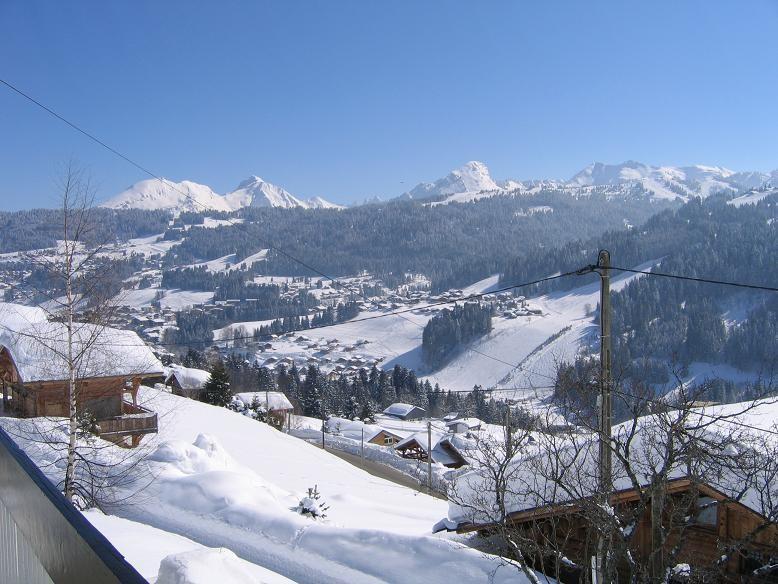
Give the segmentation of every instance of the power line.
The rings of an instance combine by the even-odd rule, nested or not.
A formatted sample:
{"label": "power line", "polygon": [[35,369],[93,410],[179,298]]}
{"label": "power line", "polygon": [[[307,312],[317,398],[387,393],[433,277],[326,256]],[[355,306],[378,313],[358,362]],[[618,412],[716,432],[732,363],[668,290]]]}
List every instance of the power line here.
{"label": "power line", "polygon": [[[165,181],[163,178],[106,143],[91,133],[77,125],[4,79],[0,78],[1,83],[54,117],[63,122],[80,133],[149,176],[176,191],[205,211],[212,210],[190,195],[173,184]],[[255,238],[262,244],[320,276],[331,281],[337,286],[344,286],[337,279],[330,276],[292,255],[261,237],[248,231],[246,224],[234,222],[231,218],[226,218],[231,226],[243,226],[247,233]]]}
{"label": "power line", "polygon": [[620,267],[611,266],[610,269],[620,271],[675,279],[736,287],[750,289],[761,290],[765,291],[778,292],[778,288],[774,287],[736,282],[694,277],[653,271],[640,270]]}

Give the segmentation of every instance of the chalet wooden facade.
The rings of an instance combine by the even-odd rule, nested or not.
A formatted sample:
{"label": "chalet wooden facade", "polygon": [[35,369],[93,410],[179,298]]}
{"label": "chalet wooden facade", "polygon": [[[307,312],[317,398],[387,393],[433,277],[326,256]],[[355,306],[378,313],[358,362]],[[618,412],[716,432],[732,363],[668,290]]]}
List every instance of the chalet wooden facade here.
{"label": "chalet wooden facade", "polygon": [[[449,468],[459,468],[467,464],[466,460],[458,450],[454,447],[446,436],[442,437],[433,433],[432,440],[431,458],[433,462],[439,463]],[[428,459],[428,440],[427,433],[423,432],[419,432],[406,438],[398,443],[395,447],[396,450],[402,457],[426,462]]]}
{"label": "chalet wooden facade", "polygon": [[393,446],[401,441],[403,439],[401,437],[385,429],[381,429],[381,430],[369,439],[368,442],[374,444],[382,446]]}
{"label": "chalet wooden facade", "polygon": [[[80,360],[76,384],[77,413],[91,415],[96,422],[96,431],[100,437],[126,447],[137,446],[145,434],[156,433],[158,428],[157,414],[138,404],[138,391],[143,380],[158,377],[162,374],[162,365],[138,336],[132,332],[85,324],[74,342]],[[69,375],[62,349],[64,325],[41,319],[26,328],[0,335],[0,380],[2,384],[3,410],[8,414],[26,418],[43,417],[67,417],[69,410]]]}
{"label": "chalet wooden facade", "polygon": [[[712,487],[683,478],[671,481],[667,486],[662,522],[669,534],[663,548],[665,553],[677,549],[676,564],[687,564],[699,573],[710,573],[705,582],[778,583],[778,570],[773,574],[752,575],[753,570],[778,552],[778,526],[742,503],[732,500]],[[589,560],[595,553],[596,542],[588,521],[578,505],[557,505],[519,511],[508,514],[507,528],[517,530],[522,536],[546,544],[552,529],[558,542],[565,541],[560,552],[579,566],[587,566]],[[650,509],[647,509],[637,524],[630,550],[634,557],[640,558],[644,565],[648,563],[652,549],[652,525]],[[627,511],[630,507],[635,508],[639,499],[639,493],[632,489],[615,493],[610,501],[616,510]],[[562,582],[587,582],[585,569],[568,567],[563,572]],[[477,531],[486,534],[494,530],[494,525],[463,523],[455,530],[461,533]],[[536,569],[549,571],[548,558],[535,557],[532,562]],[[629,566],[617,566],[621,582],[628,582]],[[675,526],[679,516],[695,517],[693,522]],[[727,548],[736,549],[721,566],[717,566]]]}

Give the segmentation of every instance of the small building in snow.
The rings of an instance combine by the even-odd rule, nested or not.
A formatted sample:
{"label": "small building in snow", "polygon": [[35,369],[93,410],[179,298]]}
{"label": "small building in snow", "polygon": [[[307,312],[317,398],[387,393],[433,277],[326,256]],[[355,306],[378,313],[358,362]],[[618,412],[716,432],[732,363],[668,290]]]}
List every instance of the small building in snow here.
{"label": "small building in snow", "polygon": [[483,423],[480,419],[474,418],[459,418],[447,422],[446,425],[449,431],[456,434],[463,433],[470,431],[480,430]]}
{"label": "small building in snow", "polygon": [[393,446],[398,443],[402,441],[401,437],[385,429],[381,429],[381,430],[369,439],[368,442],[374,444],[381,446]]}
{"label": "small building in snow", "polygon": [[392,404],[383,411],[384,414],[402,420],[415,420],[424,418],[426,415],[426,411],[420,407],[409,404],[399,402]]}
{"label": "small building in snow", "polygon": [[[431,444],[432,462],[438,463],[450,468],[458,468],[467,464],[467,460],[453,444],[449,436],[436,432],[431,433]],[[418,432],[400,441],[394,448],[402,457],[426,462],[428,458],[428,450],[430,442],[430,435],[426,432]]]}
{"label": "small building in snow", "polygon": [[204,370],[193,368],[189,368],[178,365],[172,365],[165,379],[165,385],[171,387],[173,394],[198,400],[210,376],[210,372]]}
{"label": "small building in snow", "polygon": [[268,412],[268,416],[271,424],[279,427],[283,427],[287,424],[289,417],[293,412],[293,406],[285,394],[275,391],[259,391],[257,392],[243,392],[234,394],[233,399],[239,400],[247,408],[253,404],[257,403]]}

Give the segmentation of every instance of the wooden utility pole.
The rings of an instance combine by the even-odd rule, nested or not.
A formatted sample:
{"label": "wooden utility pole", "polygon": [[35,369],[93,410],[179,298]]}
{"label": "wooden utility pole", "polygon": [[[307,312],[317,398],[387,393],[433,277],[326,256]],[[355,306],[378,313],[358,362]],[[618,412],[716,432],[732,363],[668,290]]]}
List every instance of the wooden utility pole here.
{"label": "wooden utility pole", "polygon": [[432,495],[432,448],[431,425],[431,421],[432,420],[428,419],[427,424],[428,442],[427,459],[428,473],[428,493]]}
{"label": "wooden utility pole", "polygon": [[[598,257],[597,271],[600,275],[601,286],[600,307],[600,332],[601,336],[600,353],[599,437],[599,459],[598,488],[603,506],[607,508],[610,504],[610,495],[612,491],[612,466],[611,435],[612,431],[611,368],[611,319],[610,296],[610,253],[606,250],[600,250]],[[606,579],[610,571],[607,565],[607,557],[611,542],[609,526],[606,519],[599,534],[595,564],[596,584],[609,584]]]}
{"label": "wooden utility pole", "polygon": [[364,425],[361,430],[361,458],[362,468],[364,469],[365,464],[364,463]]}

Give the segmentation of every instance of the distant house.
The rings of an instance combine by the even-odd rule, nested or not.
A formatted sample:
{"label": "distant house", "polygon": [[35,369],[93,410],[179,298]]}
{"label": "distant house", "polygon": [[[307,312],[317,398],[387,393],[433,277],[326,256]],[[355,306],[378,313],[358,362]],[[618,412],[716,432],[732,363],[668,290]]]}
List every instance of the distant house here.
{"label": "distant house", "polygon": [[448,429],[451,433],[464,433],[466,432],[480,429],[483,423],[482,421],[476,418],[459,418],[447,422],[446,425]]}
{"label": "distant house", "polygon": [[210,376],[209,372],[204,370],[193,368],[189,368],[178,365],[172,365],[165,379],[165,385],[171,387],[173,394],[198,400]]}
{"label": "distant house", "polygon": [[[137,393],[142,381],[163,375],[163,366],[136,333],[87,323],[74,323],[73,346],[78,368],[77,385],[79,414],[87,412],[95,418],[100,437],[123,446],[135,447],[145,434],[157,432],[157,414],[137,404]],[[2,382],[3,404],[6,411],[21,417],[66,417],[68,412],[69,369],[67,359],[67,328],[63,323],[48,321],[45,313],[40,309],[2,303],[0,310],[0,377]]]}
{"label": "distant house", "polygon": [[420,407],[409,404],[399,402],[392,404],[383,411],[385,415],[397,418],[403,420],[415,420],[424,418],[426,415],[426,411]]}
{"label": "distant house", "polygon": [[293,412],[293,406],[285,394],[281,392],[271,391],[260,391],[258,392],[243,392],[234,394],[233,398],[238,400],[242,403],[244,407],[248,407],[257,402],[267,411],[271,424],[281,428],[287,425],[288,419]]}
{"label": "distant house", "polygon": [[[431,432],[431,444],[432,462],[438,463],[450,468],[458,468],[467,464],[467,460],[452,443],[449,437],[438,432]],[[426,462],[428,458],[428,450],[430,438],[427,432],[418,432],[398,442],[394,448],[402,457]]]}
{"label": "distant house", "polygon": [[381,430],[369,439],[368,442],[382,446],[393,446],[398,443],[402,441],[401,437],[385,429],[381,429]]}

